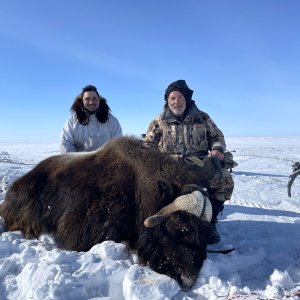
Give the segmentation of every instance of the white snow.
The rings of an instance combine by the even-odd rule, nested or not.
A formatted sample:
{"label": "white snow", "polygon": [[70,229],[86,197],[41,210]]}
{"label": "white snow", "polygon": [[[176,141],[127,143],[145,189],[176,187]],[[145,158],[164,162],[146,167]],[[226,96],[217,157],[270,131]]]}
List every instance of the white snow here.
{"label": "white snow", "polygon": [[[182,292],[175,281],[164,275],[157,274],[147,267],[138,266],[136,255],[128,253],[124,245],[110,241],[96,245],[88,252],[65,251],[57,248],[54,241],[50,235],[42,235],[39,240],[25,240],[20,232],[4,232],[4,221],[0,217],[0,299],[73,299],[186,299],[212,299],[300,299],[300,176],[293,182],[291,199],[287,194],[287,182],[292,171],[291,161],[300,161],[300,137],[236,137],[227,139],[228,150],[235,150],[234,157],[239,165],[233,171],[235,190],[231,201],[226,204],[223,214],[220,216],[218,226],[222,239],[220,243],[208,248],[215,249],[227,248],[233,246],[236,250],[227,255],[217,254],[209,254],[194,286],[189,292]],[[4,201],[5,194],[9,186],[15,179],[29,171],[39,161],[58,152],[58,145],[52,143],[46,144],[39,143],[33,144],[0,143],[0,201]]]}

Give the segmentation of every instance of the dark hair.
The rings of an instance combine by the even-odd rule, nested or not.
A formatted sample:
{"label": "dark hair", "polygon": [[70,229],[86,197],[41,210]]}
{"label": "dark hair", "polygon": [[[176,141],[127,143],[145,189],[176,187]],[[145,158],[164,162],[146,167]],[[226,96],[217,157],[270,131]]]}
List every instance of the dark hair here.
{"label": "dark hair", "polygon": [[101,96],[98,92],[96,87],[92,85],[88,85],[83,88],[82,87],[82,92],[76,97],[71,107],[71,112],[75,113],[76,116],[80,124],[85,125],[89,124],[89,119],[90,115],[88,110],[84,107],[83,102],[83,96],[84,92],[95,91],[98,96],[100,100],[99,106],[95,113],[97,120],[101,123],[105,123],[108,119],[108,115],[110,111],[110,109],[105,98]]}
{"label": "dark hair", "polygon": [[92,85],[88,85],[83,88],[82,89],[81,96],[83,96],[84,92],[87,92],[92,91],[96,92],[97,96],[100,97],[100,94],[98,92],[96,87]]}

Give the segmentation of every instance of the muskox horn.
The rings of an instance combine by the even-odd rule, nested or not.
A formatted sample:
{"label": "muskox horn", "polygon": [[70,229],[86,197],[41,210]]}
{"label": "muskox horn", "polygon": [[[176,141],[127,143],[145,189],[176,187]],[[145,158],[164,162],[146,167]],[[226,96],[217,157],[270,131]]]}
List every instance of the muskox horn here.
{"label": "muskox horn", "polygon": [[167,219],[171,214],[177,211],[185,211],[190,213],[196,216],[205,221],[210,222],[212,217],[212,207],[209,199],[205,196],[199,191],[193,191],[192,193],[180,196],[176,198],[173,202],[168,205],[164,207],[158,212],[154,215],[147,218],[144,222],[145,227],[153,227],[161,223]]}

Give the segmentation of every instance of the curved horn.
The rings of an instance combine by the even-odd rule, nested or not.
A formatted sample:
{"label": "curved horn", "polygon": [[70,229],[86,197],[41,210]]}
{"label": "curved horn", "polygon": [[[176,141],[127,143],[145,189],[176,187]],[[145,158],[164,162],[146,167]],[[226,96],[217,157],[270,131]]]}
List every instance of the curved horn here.
{"label": "curved horn", "polygon": [[212,207],[210,202],[208,198],[204,196],[200,191],[195,191],[189,194],[180,196],[176,198],[173,202],[168,205],[164,207],[158,212],[154,215],[147,218],[144,222],[145,227],[153,227],[161,223],[167,219],[171,214],[177,211],[185,211],[190,213],[203,220],[210,222],[212,217]]}

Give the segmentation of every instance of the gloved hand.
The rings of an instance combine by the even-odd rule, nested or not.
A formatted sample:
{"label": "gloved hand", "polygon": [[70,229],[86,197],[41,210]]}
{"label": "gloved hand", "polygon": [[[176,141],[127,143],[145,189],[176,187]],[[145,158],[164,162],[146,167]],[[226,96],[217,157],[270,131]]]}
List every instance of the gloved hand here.
{"label": "gloved hand", "polygon": [[186,157],[184,158],[184,162],[188,165],[192,167],[197,167],[197,173],[199,177],[202,181],[206,181],[212,178],[215,174],[217,170],[221,173],[219,174],[222,175],[222,168],[220,160],[215,156],[209,157],[204,157],[203,159],[193,156],[190,157]]}

